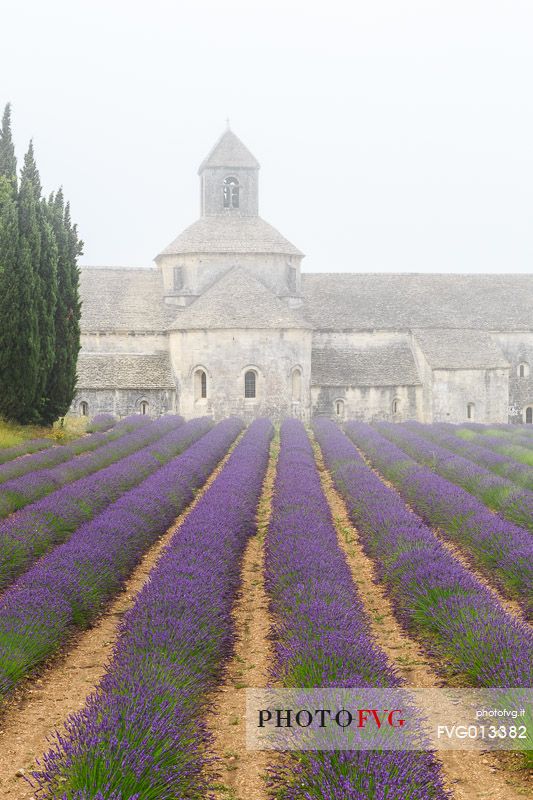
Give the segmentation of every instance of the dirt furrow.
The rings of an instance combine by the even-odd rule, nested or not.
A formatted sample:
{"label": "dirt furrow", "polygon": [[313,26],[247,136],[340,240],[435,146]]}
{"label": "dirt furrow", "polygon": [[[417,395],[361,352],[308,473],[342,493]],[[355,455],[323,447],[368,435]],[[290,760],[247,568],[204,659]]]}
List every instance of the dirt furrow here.
{"label": "dirt furrow", "polygon": [[[409,687],[437,688],[445,685],[429,658],[417,641],[407,634],[396,619],[391,603],[383,586],[377,582],[375,569],[372,561],[364,552],[358,532],[350,521],[345,503],[335,488],[331,476],[325,466],[319,446],[314,442],[316,461],[321,475],[322,485],[331,509],[340,544],[345,554],[364,606],[370,617],[372,632],[377,642]],[[441,761],[448,788],[452,791],[454,800],[522,800],[527,791],[523,772],[514,774],[511,769],[502,770],[502,762],[492,753],[480,754],[466,751],[442,751],[437,754]]]}
{"label": "dirt furrow", "polygon": [[269,463],[258,508],[257,519],[257,533],[250,539],[243,557],[241,590],[233,611],[233,616],[237,638],[234,654],[227,666],[224,680],[211,697],[209,704],[213,711],[208,720],[209,729],[213,737],[214,745],[213,753],[219,759],[217,776],[212,783],[217,797],[221,800],[265,800],[267,795],[265,780],[268,768],[272,761],[272,753],[246,750],[245,726],[246,688],[263,688],[269,682],[272,652],[269,637],[271,622],[264,582],[264,539],[271,515],[271,503],[279,445],[279,435],[275,436],[271,446]]}
{"label": "dirt furrow", "polygon": [[123,591],[90,629],[79,634],[36,675],[27,679],[11,696],[0,717],[0,796],[14,800],[30,800],[34,795],[31,787],[24,778],[36,768],[36,762],[48,748],[48,738],[59,728],[70,713],[83,707],[87,696],[95,689],[103,675],[111,657],[117,634],[117,628],[123,615],[133,604],[171,538],[217,477],[243,434],[241,434],[196,495],[194,500],[177,518],[172,526],[146,554],[126,583]]}

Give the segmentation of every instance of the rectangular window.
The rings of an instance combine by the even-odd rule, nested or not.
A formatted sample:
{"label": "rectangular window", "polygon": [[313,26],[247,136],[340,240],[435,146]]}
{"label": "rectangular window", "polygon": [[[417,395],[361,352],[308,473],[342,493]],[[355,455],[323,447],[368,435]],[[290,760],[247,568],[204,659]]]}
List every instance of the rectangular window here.
{"label": "rectangular window", "polygon": [[292,267],[288,265],[287,272],[287,279],[289,291],[294,292],[296,291],[296,270]]}
{"label": "rectangular window", "polygon": [[173,285],[174,291],[180,291],[183,287],[183,267],[179,266],[174,268],[173,275]]}

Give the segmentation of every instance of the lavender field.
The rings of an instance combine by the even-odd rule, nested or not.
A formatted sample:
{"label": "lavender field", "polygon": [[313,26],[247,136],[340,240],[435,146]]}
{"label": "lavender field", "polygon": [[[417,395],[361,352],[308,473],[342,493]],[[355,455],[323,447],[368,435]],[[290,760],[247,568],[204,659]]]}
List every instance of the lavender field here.
{"label": "lavender field", "polygon": [[0,796],[30,800],[315,800],[469,800],[474,797],[517,800],[530,790],[531,751],[466,752],[456,759],[438,750],[345,749],[258,753],[247,748],[244,706],[246,688],[498,688],[531,687],[533,674],[533,435],[512,426],[337,423],[320,417],[307,427],[292,418],[276,426],[264,418],[247,426],[238,418],[224,420],[132,417],[118,421],[106,415],[92,421],[85,436],[64,446],[34,439],[0,453]]}

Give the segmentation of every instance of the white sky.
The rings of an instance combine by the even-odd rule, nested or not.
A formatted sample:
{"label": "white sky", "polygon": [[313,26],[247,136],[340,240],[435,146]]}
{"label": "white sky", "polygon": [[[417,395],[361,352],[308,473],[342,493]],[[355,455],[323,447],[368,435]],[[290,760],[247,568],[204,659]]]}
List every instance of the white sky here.
{"label": "white sky", "polygon": [[169,2],[164,0],[2,0],[0,14],[0,106],[11,100],[19,164],[32,135],[43,182],[47,192],[62,182],[85,243],[84,264],[148,266],[154,255],[199,215],[198,166],[231,117],[231,127],[260,161],[260,214],[307,254],[303,267],[309,271],[533,272],[533,3],[529,0],[322,0],[198,0]]}

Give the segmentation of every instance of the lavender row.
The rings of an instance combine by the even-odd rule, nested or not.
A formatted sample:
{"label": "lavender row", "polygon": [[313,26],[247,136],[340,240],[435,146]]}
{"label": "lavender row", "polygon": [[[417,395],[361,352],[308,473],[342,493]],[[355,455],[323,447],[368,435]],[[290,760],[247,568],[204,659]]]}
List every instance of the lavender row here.
{"label": "lavender row", "polygon": [[151,443],[129,456],[100,471],[65,486],[0,523],[0,588],[4,588],[26,569],[39,557],[57,544],[65,541],[76,528],[115,501],[123,493],[143,480],[205,433],[213,423],[206,418],[201,418],[182,424],[167,434],[168,422],[163,426],[154,423],[153,430],[159,432],[159,440]]}
{"label": "lavender row", "polygon": [[[281,447],[274,490],[271,521],[266,538],[266,584],[275,621],[275,679],[287,687],[399,687],[401,680],[373,639],[368,619],[338,541],[328,504],[324,495],[309,440],[301,423],[292,420],[284,422],[281,432]],[[438,765],[432,754],[423,752],[331,751],[298,752],[292,774],[286,770],[279,776],[276,796],[289,800],[318,798],[328,800],[375,798],[424,800],[447,797]]]}
{"label": "lavender row", "polygon": [[[168,416],[156,421],[137,425],[132,430],[100,446],[94,451],[72,457],[64,463],[60,463],[53,467],[30,472],[4,482],[1,487],[0,502],[0,517],[4,517],[69,483],[98,471],[161,437],[165,433],[175,428],[182,423],[182,417]],[[93,437],[104,437],[110,434],[92,434]]]}
{"label": "lavender row", "polygon": [[426,523],[435,527],[444,535],[460,547],[475,566],[507,596],[518,601],[522,606],[527,617],[531,617],[533,610],[533,540],[529,532],[493,514],[478,500],[464,490],[417,463],[393,443],[383,439],[387,444],[383,446],[382,437],[361,423],[347,422],[346,429],[348,436],[365,451],[373,463],[396,487],[403,498]]}
{"label": "lavender row", "polygon": [[32,440],[27,440],[19,444],[10,447],[0,448],[0,464],[2,464],[25,455],[35,453],[48,448],[53,448],[55,443],[51,438],[37,438]]}
{"label": "lavender row", "polygon": [[[392,489],[388,488],[366,464],[353,445],[333,423],[324,420],[315,423],[315,430],[336,487],[345,499],[350,517],[360,534],[365,551],[376,563],[379,579],[386,586],[399,618],[406,628],[420,635],[422,641],[448,672],[457,672],[472,685],[482,687],[518,687],[531,685],[533,658],[533,633],[528,625],[517,620],[507,613],[480,581],[458,562]],[[385,463],[398,460],[397,448],[369,426],[350,422],[348,428],[358,443],[379,469]]]}
{"label": "lavender row", "polygon": [[533,532],[533,492],[518,488],[511,482],[492,473],[488,470],[418,435],[408,428],[390,423],[376,423],[377,430],[387,438],[397,444],[416,461],[429,467],[439,475],[477,497],[487,506],[497,512],[502,517]]}
{"label": "lavender row", "polygon": [[517,436],[511,437],[504,435],[500,432],[494,432],[491,434],[478,433],[455,426],[451,425],[446,425],[446,430],[453,433],[457,438],[485,448],[489,449],[507,456],[516,462],[532,467],[533,465],[533,438],[528,440]]}
{"label": "lavender row", "polygon": [[89,433],[101,431],[99,432],[107,431],[117,424],[116,418],[111,413],[101,413],[92,418],[85,429]]}
{"label": "lavender row", "polygon": [[19,579],[0,599],[0,696],[8,691],[27,671],[52,653],[63,641],[73,626],[84,628],[93,620],[102,608],[119,590],[148,547],[162,534],[191,500],[225,453],[242,428],[242,422],[233,418],[221,423],[183,453],[159,469],[136,488],[132,489],[93,520],[81,526],[69,540],[44,557]]}
{"label": "lavender row", "polygon": [[[272,424],[260,419],[252,424],[209,489],[178,529],[122,625],[112,661],[97,692],[90,697],[84,709],[70,717],[54,749],[45,757],[44,772],[36,776],[45,798],[127,798],[131,800],[168,800],[178,798],[205,798],[210,796],[204,773],[208,740],[203,721],[207,694],[217,683],[224,662],[232,652],[235,635],[231,612],[240,584],[240,565],[247,540],[256,530],[255,515],[267,466]],[[158,484],[148,507],[166,505],[173,514],[179,509],[174,496],[184,470],[167,471],[169,476]],[[197,465],[204,464],[207,440],[218,435],[222,425],[234,436],[240,426],[226,420],[197,445]]]}
{"label": "lavender row", "polygon": [[464,429],[470,430],[476,433],[490,435],[501,435],[509,438],[513,440],[522,440],[530,446],[533,441],[533,426],[525,424],[498,424],[486,425],[478,423],[464,423],[460,426]]}
{"label": "lavender row", "polygon": [[[425,438],[492,472],[528,490],[533,490],[533,470],[524,463],[520,463],[508,455],[480,444],[475,443],[471,439],[467,442],[455,435],[452,426],[442,425],[424,425],[414,421],[410,421],[401,427]],[[533,450],[530,454],[533,465]]]}
{"label": "lavender row", "polygon": [[[92,451],[137,429],[147,426],[148,422],[147,417],[140,415],[134,415],[123,420],[107,432],[96,432],[80,438],[67,445],[61,445],[21,458],[7,462],[0,466],[0,483],[40,470],[51,467],[70,460],[82,453]],[[6,487],[2,486],[0,491],[5,491]]]}

